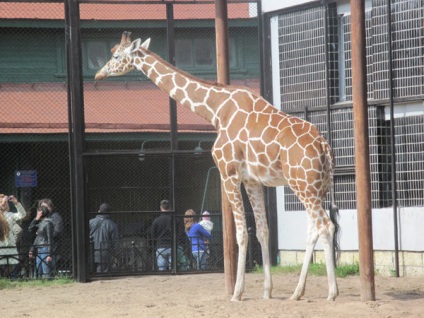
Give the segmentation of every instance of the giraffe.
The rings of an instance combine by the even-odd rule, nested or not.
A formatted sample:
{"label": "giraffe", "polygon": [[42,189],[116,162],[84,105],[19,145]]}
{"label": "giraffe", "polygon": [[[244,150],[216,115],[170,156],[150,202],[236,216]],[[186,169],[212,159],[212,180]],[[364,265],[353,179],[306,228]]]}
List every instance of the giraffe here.
{"label": "giraffe", "polygon": [[[212,149],[213,159],[220,172],[222,185],[230,203],[236,228],[236,239],[239,250],[236,280],[232,301],[240,301],[245,288],[245,271],[248,237],[246,221],[240,185],[243,183],[254,212],[258,240],[261,246],[264,272],[264,285],[263,298],[267,299],[271,298],[272,284],[269,248],[269,231],[267,223],[264,199],[264,186],[272,187],[286,185],[290,187],[306,208],[308,218],[307,241],[306,251],[298,284],[290,299],[299,300],[304,294],[309,263],[317,240],[321,238],[323,242],[328,278],[328,300],[335,300],[338,294],[338,288],[335,274],[333,240],[336,225],[330,219],[323,207],[327,192],[332,185],[334,164],[333,153],[328,143],[313,124],[278,110],[259,95],[247,88],[221,85],[196,78],[180,70],[149,50],[150,38],[141,44],[141,38],[131,41],[129,32],[123,32],[120,44],[111,49],[112,57],[95,76],[96,81],[112,76],[120,76],[134,69],[141,71],[155,84],[172,98],[210,122],[216,128],[217,137]],[[331,196],[333,205],[335,199]]]}

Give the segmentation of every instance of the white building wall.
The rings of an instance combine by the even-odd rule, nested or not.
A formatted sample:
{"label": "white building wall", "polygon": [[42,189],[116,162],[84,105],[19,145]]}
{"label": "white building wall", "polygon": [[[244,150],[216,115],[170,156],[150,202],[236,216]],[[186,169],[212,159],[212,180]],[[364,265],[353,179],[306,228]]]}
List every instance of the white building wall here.
{"label": "white building wall", "polygon": [[262,8],[263,12],[269,12],[282,9],[291,7],[307,3],[321,2],[318,0],[267,0],[262,0]]}
{"label": "white building wall", "polygon": [[[281,189],[277,189],[278,228],[279,232],[278,243],[280,250],[304,250],[306,245],[307,219],[306,211],[295,211],[285,212],[279,200],[283,197]],[[418,235],[424,227],[424,208],[418,207],[398,208],[398,237],[400,250],[422,252],[424,251],[424,236]],[[394,239],[394,221],[392,208],[385,208],[372,210],[373,236],[373,242],[374,250],[387,251],[394,250],[395,246]],[[358,231],[357,214],[356,210],[341,210],[339,213],[340,237],[340,249],[343,251],[351,251],[358,250]],[[320,250],[324,249],[319,239],[316,248]]]}
{"label": "white building wall", "polygon": [[[288,8],[304,4],[311,3],[319,3],[323,1],[317,0],[262,0],[262,12],[265,13]],[[339,13],[350,12],[350,0],[341,0],[337,2],[338,11]],[[372,0],[365,0],[365,10],[372,8]]]}
{"label": "white building wall", "polygon": [[[304,251],[306,244],[307,220],[306,211],[297,211],[284,212],[284,191],[283,187],[278,187],[277,192],[278,228],[278,244],[280,250]],[[424,252],[424,235],[420,235],[424,228],[424,207],[398,208],[398,223],[399,249],[405,251]],[[372,210],[373,234],[373,240],[374,250],[389,251],[393,251],[395,246],[394,239],[394,231],[393,208],[384,208]],[[342,251],[353,251],[358,250],[358,235],[357,210],[341,210],[339,220],[341,232],[340,237],[340,247]],[[271,35],[272,71],[274,100],[274,105],[280,105],[280,91],[278,39],[278,22],[277,15],[270,21]],[[262,7],[264,13],[291,7],[296,5],[320,1],[270,0],[262,0]],[[350,5],[348,0],[338,1],[338,12],[341,14],[350,12]],[[365,5],[366,9],[371,7],[371,0],[366,0]],[[316,248],[322,251],[322,243],[318,241]]]}

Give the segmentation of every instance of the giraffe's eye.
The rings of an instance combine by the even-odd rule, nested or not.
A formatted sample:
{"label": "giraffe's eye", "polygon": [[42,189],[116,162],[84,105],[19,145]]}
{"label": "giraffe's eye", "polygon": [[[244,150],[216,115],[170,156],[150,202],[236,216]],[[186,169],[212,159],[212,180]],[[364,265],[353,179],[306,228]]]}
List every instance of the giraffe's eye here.
{"label": "giraffe's eye", "polygon": [[118,59],[118,56],[114,55],[116,56],[113,56],[114,59]]}

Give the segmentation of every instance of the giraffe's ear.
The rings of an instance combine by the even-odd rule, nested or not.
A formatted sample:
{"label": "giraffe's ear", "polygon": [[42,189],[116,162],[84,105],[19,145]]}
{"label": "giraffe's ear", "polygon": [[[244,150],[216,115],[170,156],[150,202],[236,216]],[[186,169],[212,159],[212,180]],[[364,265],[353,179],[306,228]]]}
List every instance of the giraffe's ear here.
{"label": "giraffe's ear", "polygon": [[148,49],[149,47],[150,41],[151,39],[149,38],[141,44],[141,47],[144,49]]}
{"label": "giraffe's ear", "polygon": [[141,41],[140,37],[139,39],[134,40],[128,48],[129,49],[127,49],[129,53],[132,53],[138,50],[140,46]]}

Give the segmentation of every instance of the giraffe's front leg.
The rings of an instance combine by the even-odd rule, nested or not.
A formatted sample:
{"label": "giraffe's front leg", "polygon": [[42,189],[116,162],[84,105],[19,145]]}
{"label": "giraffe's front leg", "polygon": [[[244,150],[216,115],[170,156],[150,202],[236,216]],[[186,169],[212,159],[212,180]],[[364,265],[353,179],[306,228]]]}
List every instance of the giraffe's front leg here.
{"label": "giraffe's front leg", "polygon": [[245,281],[245,269],[247,250],[248,238],[247,227],[245,218],[245,214],[242,196],[240,188],[240,181],[234,176],[225,178],[221,172],[224,189],[230,203],[236,229],[236,238],[238,246],[238,260],[236,282],[233,295],[231,301],[240,301],[244,291]]}
{"label": "giraffe's front leg", "polygon": [[245,271],[247,250],[248,240],[248,236],[246,223],[244,217],[241,223],[235,221],[236,229],[236,236],[238,247],[238,264],[237,269],[236,282],[234,292],[231,301],[240,301],[243,293],[244,293],[245,283]]}

